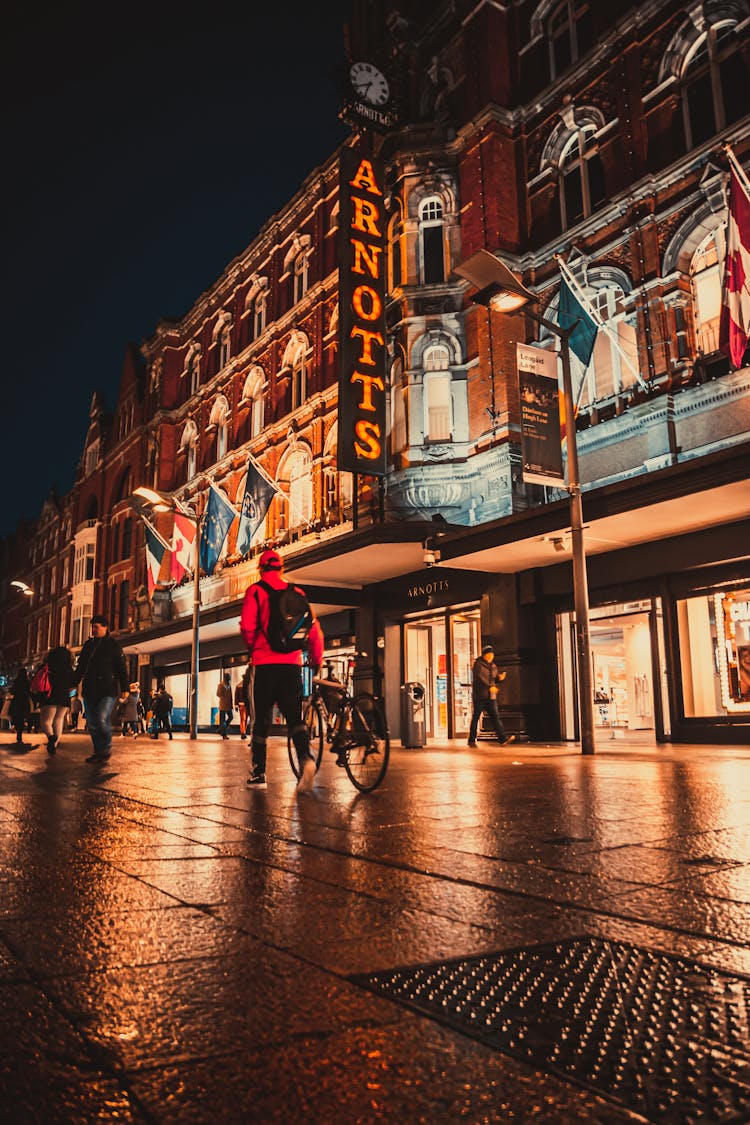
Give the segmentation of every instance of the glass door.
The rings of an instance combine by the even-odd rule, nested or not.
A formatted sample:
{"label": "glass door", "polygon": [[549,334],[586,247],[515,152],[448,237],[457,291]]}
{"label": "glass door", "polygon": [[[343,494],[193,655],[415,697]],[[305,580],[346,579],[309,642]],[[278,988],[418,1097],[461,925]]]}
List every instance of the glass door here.
{"label": "glass door", "polygon": [[453,614],[450,619],[451,635],[453,714],[453,738],[460,738],[468,735],[472,711],[472,668],[475,660],[481,651],[480,614],[478,610]]}

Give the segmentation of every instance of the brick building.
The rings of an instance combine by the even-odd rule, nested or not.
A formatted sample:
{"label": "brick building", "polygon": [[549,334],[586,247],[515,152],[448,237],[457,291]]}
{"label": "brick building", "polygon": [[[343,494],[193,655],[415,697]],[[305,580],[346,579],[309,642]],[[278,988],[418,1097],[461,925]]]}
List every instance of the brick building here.
{"label": "brick building", "polygon": [[220,670],[239,675],[245,660],[237,630],[239,604],[265,542],[283,551],[288,573],[305,584],[323,621],[331,658],[364,649],[357,674],[384,694],[393,730],[398,733],[401,683],[419,680],[426,688],[428,738],[466,737],[471,661],[487,637],[509,671],[503,717],[522,736],[573,739],[577,732],[569,525],[567,493],[523,480],[516,343],[555,346],[532,322],[478,307],[455,268],[482,248],[498,255],[538,297],[544,315],[555,322],[562,268],[602,321],[590,365],[572,372],[580,407],[576,425],[584,493],[594,673],[600,738],[747,741],[750,711],[739,681],[739,653],[750,644],[749,488],[750,368],[733,369],[717,347],[726,224],[727,143],[745,169],[750,163],[748,88],[750,9],[746,0],[591,4],[590,0],[407,2],[354,2],[343,79],[358,61],[376,69],[389,125],[374,129],[354,113],[348,142],[384,162],[387,177],[388,293],[387,473],[382,479],[338,472],[338,152],[322,163],[183,317],[163,323],[125,359],[118,401],[110,417],[96,395],[78,477],[70,497],[49,499],[31,537],[23,577],[38,593],[28,611],[24,658],[32,662],[58,634],[78,646],[92,611],[106,611],[142,681],[165,677],[179,707],[188,706],[193,582],[170,587],[165,561],[163,590],[147,601],[142,527],[128,498],[143,483],[200,508],[210,479],[239,507],[250,453],[281,490],[250,553],[240,557],[232,527],[216,572],[201,581],[200,723],[207,725]]}

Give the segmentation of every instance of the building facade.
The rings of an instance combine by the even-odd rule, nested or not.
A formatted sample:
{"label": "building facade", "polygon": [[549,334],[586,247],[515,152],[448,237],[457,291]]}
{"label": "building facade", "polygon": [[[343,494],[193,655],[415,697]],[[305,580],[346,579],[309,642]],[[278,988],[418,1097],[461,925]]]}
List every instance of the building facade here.
{"label": "building facade", "polygon": [[[750,8],[745,0],[592,4],[589,0],[354,3],[342,82],[359,62],[383,75],[380,110],[351,112],[347,144],[383,163],[387,182],[387,469],[384,477],[353,476],[337,469],[339,153],[324,161],[182,318],[161,322],[149,339],[128,350],[113,414],[96,394],[76,483],[69,497],[50,497],[32,531],[5,554],[7,577],[21,576],[35,591],[32,603],[6,621],[3,649],[33,663],[58,636],[79,647],[92,612],[106,612],[143,684],[165,678],[179,708],[188,708],[193,578],[172,584],[166,555],[159,589],[148,599],[142,525],[130,501],[134,487],[147,485],[201,510],[210,480],[239,508],[250,455],[280,490],[249,553],[239,554],[235,520],[214,573],[201,579],[199,722],[209,725],[221,670],[239,678],[246,660],[237,628],[240,603],[264,544],[284,554],[287,574],[306,586],[319,613],[333,664],[358,650],[358,677],[383,695],[397,737],[403,683],[419,682],[425,687],[427,739],[466,738],[470,713],[470,667],[487,638],[508,672],[502,704],[506,725],[524,738],[575,739],[578,729],[569,510],[566,491],[524,481],[516,344],[553,348],[557,342],[531,320],[478,307],[456,268],[481,248],[499,256],[537,297],[544,317],[555,322],[563,269],[602,325],[586,370],[574,361],[575,422],[584,500],[598,738],[749,741],[750,692],[741,665],[750,648],[750,365],[734,369],[718,347],[726,227],[727,145],[743,168],[750,168]],[[158,526],[169,537],[172,517],[165,513]]]}

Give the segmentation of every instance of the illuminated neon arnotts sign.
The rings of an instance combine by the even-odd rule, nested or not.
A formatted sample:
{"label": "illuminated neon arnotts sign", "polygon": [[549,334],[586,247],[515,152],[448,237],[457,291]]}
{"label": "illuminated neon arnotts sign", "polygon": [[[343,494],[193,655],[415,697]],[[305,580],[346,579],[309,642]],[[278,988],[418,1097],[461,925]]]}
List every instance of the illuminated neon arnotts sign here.
{"label": "illuminated neon arnotts sign", "polygon": [[340,155],[339,352],[340,360],[338,414],[338,469],[366,475],[384,476],[386,469],[385,431],[386,427],[386,350],[385,343],[386,243],[383,169],[378,161],[353,149],[344,149]]}

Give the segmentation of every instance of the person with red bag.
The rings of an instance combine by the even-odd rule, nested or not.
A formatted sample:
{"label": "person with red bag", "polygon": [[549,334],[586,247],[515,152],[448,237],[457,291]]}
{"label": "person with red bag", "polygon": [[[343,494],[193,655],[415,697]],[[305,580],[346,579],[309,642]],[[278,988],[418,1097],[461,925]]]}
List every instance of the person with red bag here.
{"label": "person with red bag", "polygon": [[46,695],[38,694],[40,710],[40,729],[47,739],[47,752],[52,755],[56,753],[64,727],[70,705],[70,695],[74,685],[73,659],[70,650],[61,644],[52,649],[45,658],[50,691]]}

